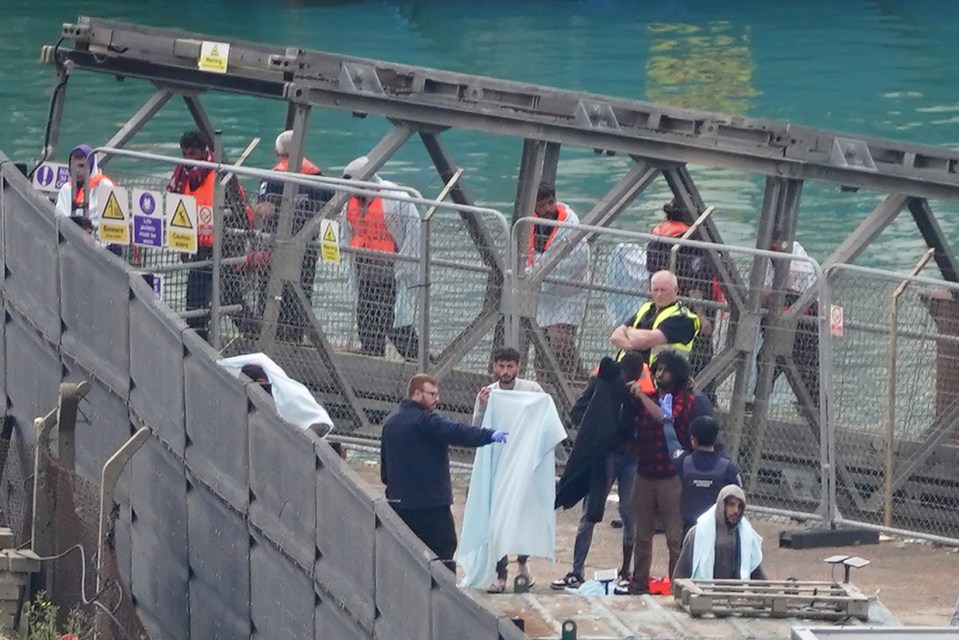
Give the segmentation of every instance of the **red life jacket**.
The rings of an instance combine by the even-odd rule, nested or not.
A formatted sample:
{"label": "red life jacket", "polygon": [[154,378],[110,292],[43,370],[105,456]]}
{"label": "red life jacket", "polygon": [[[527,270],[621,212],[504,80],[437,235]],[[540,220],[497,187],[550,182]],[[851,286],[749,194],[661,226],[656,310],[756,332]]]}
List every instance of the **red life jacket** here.
{"label": "red life jacket", "polygon": [[395,241],[389,232],[384,216],[382,199],[378,197],[369,202],[365,210],[358,200],[355,196],[350,199],[347,208],[347,219],[353,230],[353,236],[351,240],[351,247],[362,248],[391,253],[396,253]]}

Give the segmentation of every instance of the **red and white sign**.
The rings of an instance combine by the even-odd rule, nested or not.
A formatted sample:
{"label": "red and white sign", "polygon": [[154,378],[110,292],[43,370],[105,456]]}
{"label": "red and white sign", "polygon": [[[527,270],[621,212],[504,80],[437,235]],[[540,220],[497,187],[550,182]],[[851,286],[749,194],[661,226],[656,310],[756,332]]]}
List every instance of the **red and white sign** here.
{"label": "red and white sign", "polygon": [[843,337],[844,333],[844,312],[842,307],[838,305],[831,305],[830,312],[830,331],[832,336],[837,337]]}
{"label": "red and white sign", "polygon": [[208,206],[198,207],[198,231],[200,235],[213,235],[213,214],[212,207]]}

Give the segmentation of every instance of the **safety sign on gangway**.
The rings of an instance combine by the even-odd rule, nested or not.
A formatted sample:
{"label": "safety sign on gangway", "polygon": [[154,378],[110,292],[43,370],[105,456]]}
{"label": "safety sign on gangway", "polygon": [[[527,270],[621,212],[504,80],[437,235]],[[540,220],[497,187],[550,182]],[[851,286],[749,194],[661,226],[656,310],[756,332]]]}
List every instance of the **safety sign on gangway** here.
{"label": "safety sign on gangway", "polygon": [[200,70],[220,73],[226,73],[228,69],[230,43],[220,42],[203,41],[201,44],[201,49],[198,61],[198,67]]}
{"label": "safety sign on gangway", "polygon": [[138,246],[159,248],[163,246],[163,213],[161,208],[162,198],[162,193],[138,189],[133,189],[132,194],[133,234],[133,243]]}
{"label": "safety sign on gangway", "polygon": [[321,261],[325,262],[340,263],[341,259],[339,245],[340,231],[338,222],[327,219],[321,221],[320,241],[321,247]]}
{"label": "safety sign on gangway", "polygon": [[129,193],[125,188],[100,184],[97,188],[97,195],[99,222],[98,231],[99,239],[108,243],[125,245],[130,243],[129,224]]}
{"label": "safety sign on gangway", "polygon": [[193,196],[178,194],[167,194],[165,211],[166,229],[166,241],[165,246],[169,249],[182,252],[197,253],[197,210],[196,201]]}
{"label": "safety sign on gangway", "polygon": [[68,165],[62,163],[50,162],[43,162],[36,170],[33,175],[33,184],[37,189],[47,192],[58,192],[62,185],[68,182],[70,178],[70,170]]}

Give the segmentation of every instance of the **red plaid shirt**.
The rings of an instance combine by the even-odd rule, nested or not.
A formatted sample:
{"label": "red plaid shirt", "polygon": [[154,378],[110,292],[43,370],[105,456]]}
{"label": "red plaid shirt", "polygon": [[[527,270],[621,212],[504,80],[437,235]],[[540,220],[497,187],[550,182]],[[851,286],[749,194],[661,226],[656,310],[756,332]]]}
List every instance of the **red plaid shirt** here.
{"label": "red plaid shirt", "polygon": [[[634,400],[636,415],[636,428],[637,434],[636,445],[638,453],[637,466],[638,474],[645,478],[667,478],[677,474],[667,448],[666,439],[663,429],[663,424],[655,420],[647,411],[641,402]],[[695,416],[694,409],[694,395],[691,390],[685,389],[673,394],[673,407],[674,427],[678,438],[684,449],[688,451],[692,449],[688,428],[691,421]],[[648,395],[658,404],[658,396],[655,392]]]}

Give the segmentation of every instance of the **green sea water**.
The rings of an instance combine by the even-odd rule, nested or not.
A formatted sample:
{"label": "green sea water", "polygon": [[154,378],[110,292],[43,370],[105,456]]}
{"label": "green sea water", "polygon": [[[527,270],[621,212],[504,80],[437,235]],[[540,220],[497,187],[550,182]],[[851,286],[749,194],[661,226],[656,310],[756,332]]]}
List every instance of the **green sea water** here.
{"label": "green sea water", "polygon": [[[0,149],[14,159],[29,162],[39,156],[54,78],[53,69],[38,63],[41,45],[56,43],[62,23],[87,15],[189,30],[218,36],[329,51],[624,97],[654,101],[955,148],[959,145],[959,78],[953,44],[959,37],[959,3],[849,0],[844,2],[695,1],[543,0],[473,2],[407,1],[206,0],[157,2],[0,0]],[[77,142],[104,143],[153,92],[149,83],[78,72],[71,77],[58,160]],[[511,210],[522,140],[465,132],[449,132],[445,137],[472,195],[480,204]],[[823,258],[886,194],[864,192],[841,194],[836,186],[807,184],[802,195],[798,237],[814,257]],[[284,123],[283,103],[236,96],[210,95],[203,100],[229,151],[236,155],[254,135],[264,139],[247,164],[268,167],[273,163],[272,140]],[[716,206],[719,226],[727,242],[751,245],[763,194],[763,177],[726,170],[695,166],[692,173],[707,202]],[[331,172],[371,148],[390,125],[378,118],[356,119],[346,113],[315,110],[311,122],[308,156]],[[557,183],[560,197],[583,213],[628,169],[630,160],[564,148]],[[912,266],[924,247],[908,214],[885,231],[859,262],[899,270]],[[176,153],[178,135],[192,124],[185,106],[173,101],[129,145],[136,149]],[[381,173],[434,195],[442,185],[414,138]],[[660,218],[659,208],[669,193],[661,180],[650,187],[616,224],[644,231]],[[959,205],[934,201],[933,206],[947,235],[959,237]]]}

